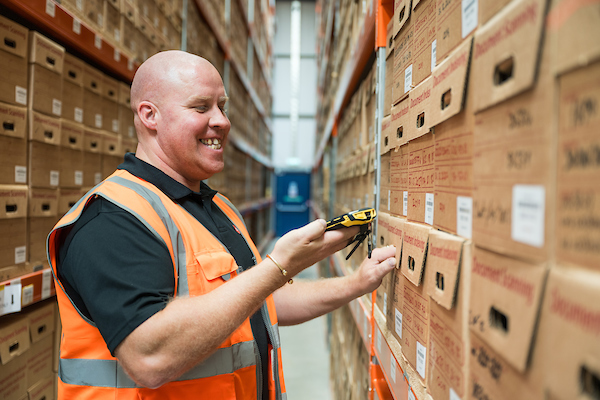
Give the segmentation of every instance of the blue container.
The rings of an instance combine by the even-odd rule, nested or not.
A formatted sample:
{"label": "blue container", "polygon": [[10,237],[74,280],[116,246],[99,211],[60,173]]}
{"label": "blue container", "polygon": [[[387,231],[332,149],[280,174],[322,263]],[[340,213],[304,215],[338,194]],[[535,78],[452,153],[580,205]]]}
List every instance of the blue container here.
{"label": "blue container", "polygon": [[310,198],[310,173],[288,172],[282,172],[276,174],[276,213],[275,217],[276,223],[276,235],[279,237],[292,230],[305,225],[309,222],[309,209],[308,202]]}

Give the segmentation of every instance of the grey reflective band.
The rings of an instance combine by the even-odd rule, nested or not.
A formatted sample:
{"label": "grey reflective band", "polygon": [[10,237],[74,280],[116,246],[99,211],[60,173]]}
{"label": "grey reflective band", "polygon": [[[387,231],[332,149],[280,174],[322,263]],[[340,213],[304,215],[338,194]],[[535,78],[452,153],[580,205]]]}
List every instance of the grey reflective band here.
{"label": "grey reflective band", "polygon": [[278,327],[278,323],[271,325],[270,322],[270,318],[268,308],[266,303],[263,303],[263,306],[261,307],[261,311],[269,337],[275,353],[272,359],[272,365],[275,388],[276,400],[286,400],[286,393],[282,392],[282,385],[280,379],[280,374],[281,366],[279,365],[278,350],[280,347],[280,340]]}
{"label": "grey reflective band", "polygon": [[239,218],[246,229],[247,231],[247,228],[244,220],[243,217],[237,208],[225,197],[219,193],[217,193],[216,196],[222,200],[224,202],[230,207],[232,211],[234,211]]}
{"label": "grey reflective band", "polygon": [[[58,375],[63,383],[72,385],[98,387],[123,388],[136,388],[140,387],[126,374],[117,360],[79,359],[67,359],[61,358],[59,362],[59,368]],[[219,349],[203,362],[174,381],[184,381],[205,378],[232,373],[240,369],[256,365],[254,349],[254,341],[236,343],[230,347]]]}

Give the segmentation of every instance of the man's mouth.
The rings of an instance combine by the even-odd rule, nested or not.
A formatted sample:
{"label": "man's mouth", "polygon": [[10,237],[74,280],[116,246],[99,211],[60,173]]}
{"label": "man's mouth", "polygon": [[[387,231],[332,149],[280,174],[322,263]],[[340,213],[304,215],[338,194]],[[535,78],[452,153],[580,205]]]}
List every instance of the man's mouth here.
{"label": "man's mouth", "polygon": [[202,139],[200,140],[203,144],[212,149],[215,150],[221,149],[222,145],[221,144],[221,139],[213,138],[215,139]]}

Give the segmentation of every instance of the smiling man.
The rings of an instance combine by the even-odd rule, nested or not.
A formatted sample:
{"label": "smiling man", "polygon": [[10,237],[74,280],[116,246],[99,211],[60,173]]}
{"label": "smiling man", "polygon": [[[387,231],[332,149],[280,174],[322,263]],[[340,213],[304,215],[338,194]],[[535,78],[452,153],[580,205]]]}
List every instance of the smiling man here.
{"label": "smiling man", "polygon": [[227,98],[219,72],[206,60],[178,50],[155,54],[140,66],[132,82],[131,97],[138,140],[137,153],[128,153],[116,172],[89,192],[61,219],[48,238],[48,257],[54,272],[63,331],[59,369],[59,399],[285,399],[278,326],[300,323],[338,308],[352,299],[374,290],[395,264],[393,247],[377,249],[352,276],[309,282],[285,283],[305,268],[345,247],[349,240],[359,232],[357,227],[325,232],[325,220],[317,220],[280,238],[268,259],[262,260],[233,204],[201,182],[224,169],[223,152],[231,125],[224,111]]}

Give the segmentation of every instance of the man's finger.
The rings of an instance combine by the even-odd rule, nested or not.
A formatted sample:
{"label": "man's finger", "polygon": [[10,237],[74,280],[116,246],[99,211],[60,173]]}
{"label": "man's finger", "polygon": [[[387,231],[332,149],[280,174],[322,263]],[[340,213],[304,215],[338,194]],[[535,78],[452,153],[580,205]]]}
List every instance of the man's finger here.
{"label": "man's finger", "polygon": [[322,237],[325,231],[326,225],[326,221],[322,219],[318,219],[314,221],[301,228],[303,234],[304,234],[308,241],[312,241]]}
{"label": "man's finger", "polygon": [[395,246],[392,245],[384,247],[374,249],[372,253],[372,258],[374,258],[379,264],[383,261],[388,258],[393,257],[396,255],[396,250]]}

